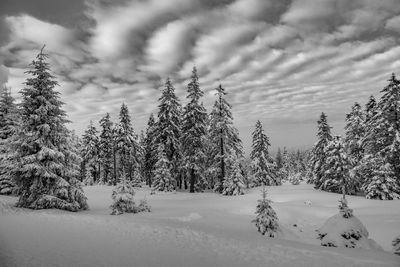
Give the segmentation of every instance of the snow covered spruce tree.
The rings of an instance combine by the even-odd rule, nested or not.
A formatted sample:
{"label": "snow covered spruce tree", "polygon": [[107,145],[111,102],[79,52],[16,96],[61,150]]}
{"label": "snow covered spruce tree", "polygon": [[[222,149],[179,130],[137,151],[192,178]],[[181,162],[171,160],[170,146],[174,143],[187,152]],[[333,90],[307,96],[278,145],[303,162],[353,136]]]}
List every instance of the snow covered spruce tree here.
{"label": "snow covered spruce tree", "polygon": [[127,180],[127,176],[123,169],[120,175],[120,180],[114,189],[112,193],[112,198],[113,202],[110,207],[112,211],[110,215],[119,215],[125,213],[135,213],[147,211],[150,212],[150,207],[144,199],[140,201],[139,205],[136,205],[134,198],[135,193],[134,188],[130,181]]}
{"label": "snow covered spruce tree", "polygon": [[252,162],[253,186],[268,185],[266,186],[275,185],[281,185],[281,180],[277,172],[277,168],[272,158],[269,154],[268,149],[270,145],[269,140],[263,129],[260,121],[258,120],[256,123],[255,129],[252,135],[252,150],[250,156]]}
{"label": "snow covered spruce tree", "polygon": [[365,177],[361,189],[365,193],[365,197],[369,199],[374,199],[387,200],[400,199],[400,187],[397,182],[394,175],[394,171],[392,165],[384,160],[384,158],[377,156],[368,155],[363,158],[360,165],[357,169],[357,171],[360,175]]}
{"label": "snow covered spruce tree", "polygon": [[347,193],[355,193],[354,183],[350,177],[350,173],[351,165],[344,147],[342,140],[340,136],[334,136],[332,140],[328,144],[325,150],[325,166],[324,168],[325,172],[323,177],[322,175],[321,186],[318,188],[326,191],[338,193],[342,193],[344,187]]}
{"label": "snow covered spruce tree", "polygon": [[276,237],[279,229],[278,218],[276,213],[271,206],[272,201],[267,198],[267,190],[263,186],[262,193],[262,199],[258,200],[258,203],[256,209],[256,214],[257,214],[256,218],[252,221],[256,226],[259,232],[263,235],[270,237]]}
{"label": "snow covered spruce tree", "polygon": [[207,114],[203,104],[199,102],[204,93],[199,86],[197,71],[195,66],[192,71],[191,81],[189,83],[187,89],[188,93],[187,97],[189,100],[188,104],[185,106],[183,114],[182,133],[182,143],[184,155],[185,168],[189,176],[189,191],[192,193],[196,191],[203,191],[205,188],[207,183],[202,171],[203,170],[204,154],[204,144],[206,132],[206,124]]}
{"label": "snow covered spruce tree", "polygon": [[362,140],[364,137],[365,130],[364,125],[364,114],[361,107],[357,102],[352,107],[351,112],[346,115],[345,136],[344,142],[346,147],[347,152],[352,166],[356,166],[362,158],[364,153],[362,146]]}
{"label": "snow covered spruce tree", "polygon": [[101,132],[99,138],[99,160],[101,165],[102,173],[101,181],[107,184],[111,184],[116,185],[115,177],[113,177],[113,159],[114,141],[113,124],[110,118],[110,114],[106,112],[106,114],[99,122],[101,128]]}
{"label": "snow covered spruce tree", "polygon": [[155,142],[156,136],[156,122],[155,122],[153,114],[150,114],[149,120],[148,120],[143,149],[143,166],[146,183],[150,187],[152,186],[153,174],[156,162],[157,162],[157,151],[158,147],[157,147]]}
{"label": "snow covered spruce tree", "polygon": [[59,100],[59,93],[53,89],[58,83],[51,74],[49,65],[46,61],[48,55],[44,53],[42,49],[35,59],[31,62],[31,68],[27,73],[32,76],[25,81],[26,87],[20,91],[22,95],[21,110],[21,127],[13,144],[15,153],[14,157],[19,161],[14,170],[16,181],[20,191],[20,197],[16,206],[34,209],[57,208],[72,211],[76,211],[88,208],[85,195],[79,183],[70,171],[74,155],[68,142],[68,132],[65,126],[67,121],[65,112],[61,107],[63,103]]}
{"label": "snow covered spruce tree", "polygon": [[[226,93],[224,88],[220,85],[216,89],[217,100],[215,102],[212,110],[210,114],[208,142],[210,143],[211,147],[210,155],[214,164],[213,169],[217,170],[218,180],[215,186],[215,191],[222,193],[224,189],[224,180],[226,179],[226,175],[230,172],[230,166],[226,164],[227,157],[238,160],[243,156],[243,152],[242,143],[239,137],[238,131],[233,124],[233,116],[231,110],[231,106],[225,98]],[[230,153],[236,153],[231,158]],[[232,167],[236,163],[232,162]]]}
{"label": "snow covered spruce tree", "polygon": [[400,113],[400,81],[392,74],[388,85],[381,91],[383,94],[378,104],[375,105],[375,101],[371,100],[367,105],[366,124],[366,131],[363,143],[365,154],[356,171],[364,178],[362,182],[362,188],[367,198],[386,199],[398,199],[400,194],[400,127],[399,123]]}
{"label": "snow covered spruce tree", "polygon": [[152,186],[152,190],[155,191],[173,191],[175,188],[175,179],[172,177],[171,172],[171,164],[168,159],[165,152],[165,147],[163,144],[159,144],[159,146],[157,152],[158,160],[155,166],[154,175],[154,180]]}
{"label": "snow covered spruce tree", "polygon": [[320,188],[323,182],[325,173],[326,155],[325,150],[328,144],[332,139],[331,133],[330,131],[331,127],[327,124],[327,116],[323,113],[322,113],[317,123],[318,125],[318,130],[317,135],[318,139],[314,146],[312,150],[311,160],[312,178],[310,182],[315,184],[315,188]]}
{"label": "snow covered spruce tree", "polygon": [[98,134],[97,130],[92,121],[91,120],[88,127],[85,131],[82,138],[83,142],[82,157],[84,161],[84,165],[86,170],[88,169],[91,172],[94,179],[94,182],[98,182],[100,173],[99,164],[99,139],[97,135]]}
{"label": "snow covered spruce tree", "polygon": [[19,119],[18,110],[10,91],[7,87],[4,87],[2,93],[0,97],[0,194],[11,194],[16,193],[17,190],[14,178],[11,172],[16,164],[15,160],[12,156],[13,152],[11,146],[14,135],[17,131],[19,126]]}
{"label": "snow covered spruce tree", "polygon": [[379,153],[384,159],[388,163],[392,166],[393,172],[393,177],[400,186],[400,112],[400,80],[396,79],[394,72],[389,80],[389,84],[381,91],[383,94],[378,104],[378,115],[376,115],[375,125],[376,131],[375,139],[379,140],[378,147]]}
{"label": "snow covered spruce tree", "polygon": [[353,215],[353,210],[348,207],[347,202],[344,196],[339,201],[339,213],[329,218],[320,229],[317,230],[318,234],[318,239],[321,239],[321,246],[334,247],[363,248],[366,249],[380,249],[379,245],[373,240],[368,238],[369,234],[367,230],[360,220]]}
{"label": "snow covered spruce tree", "polygon": [[172,177],[175,179],[178,187],[182,187],[181,170],[181,157],[182,159],[181,150],[181,124],[182,108],[176,95],[175,94],[175,90],[169,78],[167,78],[162,94],[159,100],[159,106],[157,129],[156,143],[164,145],[165,153],[170,164]]}
{"label": "snow covered spruce tree", "polygon": [[122,104],[120,111],[119,117],[120,121],[116,129],[116,137],[118,150],[119,162],[120,160],[119,167],[121,173],[123,168],[125,171],[126,169],[129,180],[132,180],[133,178],[134,171],[138,170],[140,162],[138,161],[140,157],[139,154],[142,153],[138,141],[138,137],[135,132],[132,126],[131,118],[129,113],[128,108],[125,104]]}
{"label": "snow covered spruce tree", "polygon": [[240,167],[240,162],[235,152],[231,149],[228,153],[229,157],[227,159],[227,166],[229,166],[228,171],[227,177],[224,180],[222,190],[222,194],[225,195],[243,195],[245,192],[244,178],[242,173],[242,169]]}

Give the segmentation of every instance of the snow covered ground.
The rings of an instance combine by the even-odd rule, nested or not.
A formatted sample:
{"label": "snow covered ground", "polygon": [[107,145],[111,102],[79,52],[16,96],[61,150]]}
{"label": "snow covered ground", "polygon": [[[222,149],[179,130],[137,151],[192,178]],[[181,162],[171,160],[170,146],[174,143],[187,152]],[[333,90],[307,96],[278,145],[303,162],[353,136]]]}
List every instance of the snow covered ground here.
{"label": "snow covered ground", "polygon": [[272,239],[261,236],[251,222],[253,218],[257,200],[260,196],[260,189],[252,189],[246,195],[232,197],[222,196],[212,193],[191,194],[182,192],[151,195],[148,188],[138,189],[136,199],[146,197],[152,208],[152,213],[128,214],[117,216],[109,216],[110,210],[112,187],[104,186],[85,187],[85,191],[89,200],[90,210],[77,213],[54,210],[44,210],[36,211],[14,208],[16,197],[0,196],[0,266],[134,266],[193,267],[218,266],[306,266],[400,266],[400,258],[391,253],[391,240],[400,233],[400,201],[382,201],[370,200],[360,197],[348,197],[349,206],[354,210],[354,214],[364,223],[372,238],[382,247],[382,251],[372,250],[328,248],[320,246],[315,231],[331,216],[338,213],[338,203],[339,195],[314,190],[311,185],[302,184],[297,186],[289,185],[268,188],[269,198],[274,201],[272,205],[278,215],[282,229],[279,238]]}

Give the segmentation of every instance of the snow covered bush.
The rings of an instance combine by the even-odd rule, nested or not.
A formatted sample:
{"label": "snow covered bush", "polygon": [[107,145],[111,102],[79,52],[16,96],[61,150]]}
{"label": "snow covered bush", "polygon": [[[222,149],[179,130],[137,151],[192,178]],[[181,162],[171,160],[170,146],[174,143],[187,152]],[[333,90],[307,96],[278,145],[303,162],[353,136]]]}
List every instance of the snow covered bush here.
{"label": "snow covered bush", "polygon": [[339,205],[339,213],[329,218],[321,228],[317,230],[318,234],[318,239],[321,239],[321,246],[334,247],[363,248],[366,249],[380,249],[379,245],[376,244],[376,242],[368,238],[369,233],[365,227],[359,219],[353,215],[352,211],[347,205],[346,199],[342,198]]}
{"label": "snow covered bush", "polygon": [[268,199],[267,198],[267,192],[265,188],[263,188],[262,193],[262,199],[258,200],[258,204],[256,208],[256,214],[257,214],[256,218],[252,221],[256,226],[259,232],[263,235],[265,235],[269,237],[275,237],[279,228],[278,222],[278,218],[275,211],[272,208],[270,204],[272,201]]}
{"label": "snow covered bush", "polygon": [[224,181],[222,194],[225,195],[243,195],[244,193],[245,186],[243,182],[243,177],[239,163],[237,159],[233,162],[233,164],[229,174]]}
{"label": "snow covered bush", "polygon": [[150,207],[145,200],[140,201],[139,205],[136,205],[134,198],[135,193],[133,185],[126,179],[126,175],[124,172],[121,177],[121,182],[118,183],[112,193],[113,204],[109,207],[112,209],[111,215],[119,215],[125,213],[136,213],[146,211],[150,212]]}
{"label": "snow covered bush", "polygon": [[393,250],[395,254],[400,256],[400,235],[396,237],[392,242]]}

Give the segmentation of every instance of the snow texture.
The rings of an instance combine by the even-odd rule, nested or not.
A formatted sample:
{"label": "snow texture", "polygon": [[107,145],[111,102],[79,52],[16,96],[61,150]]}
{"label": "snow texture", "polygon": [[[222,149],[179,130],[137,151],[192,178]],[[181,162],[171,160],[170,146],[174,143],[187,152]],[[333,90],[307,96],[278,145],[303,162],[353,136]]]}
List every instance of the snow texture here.
{"label": "snow texture", "polygon": [[[149,196],[150,188],[143,187],[136,190],[136,197],[141,200],[146,196],[152,207],[152,213],[124,214],[117,216],[109,216],[110,195],[113,187],[96,185],[84,188],[91,210],[72,213],[60,210],[33,210],[13,207],[18,198],[11,196],[0,196],[0,258],[2,267],[37,266],[125,266],[202,267],[206,266],[225,267],[251,267],[256,266],[289,267],[333,266],[394,267],[400,266],[400,258],[392,252],[392,241],[400,228],[400,200],[379,201],[353,196],[348,198],[357,215],[367,228],[371,238],[375,239],[386,251],[372,250],[322,247],[314,232],[331,216],[337,212],[337,194],[314,190],[311,185],[300,184],[296,186],[285,184],[278,187],[268,187],[268,195],[279,218],[282,235],[276,238],[266,238],[258,233],[251,222],[253,218],[257,201],[260,197],[260,188],[251,189],[245,196],[226,197],[213,193],[203,193],[199,194],[162,192]],[[305,205],[304,201],[310,201],[312,205]]]}

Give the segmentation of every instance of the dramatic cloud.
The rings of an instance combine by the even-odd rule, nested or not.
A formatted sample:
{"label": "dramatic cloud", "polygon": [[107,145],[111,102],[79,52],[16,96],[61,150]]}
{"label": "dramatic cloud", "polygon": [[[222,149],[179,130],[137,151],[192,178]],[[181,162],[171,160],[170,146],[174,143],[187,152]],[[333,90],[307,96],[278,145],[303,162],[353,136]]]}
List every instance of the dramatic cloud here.
{"label": "dramatic cloud", "polygon": [[354,102],[365,103],[370,94],[378,95],[391,73],[400,70],[400,6],[397,0],[376,1],[372,0],[294,0],[290,1],[254,0],[199,1],[193,0],[123,0],[119,1],[101,0],[87,0],[80,15],[71,16],[71,20],[78,17],[84,18],[71,23],[64,17],[59,24],[55,19],[57,14],[52,14],[51,20],[36,14],[27,7],[16,13],[3,15],[3,23],[6,29],[0,36],[8,35],[7,41],[0,46],[1,59],[0,84],[5,82],[16,91],[20,89],[25,78],[24,72],[39,49],[45,44],[50,55],[52,67],[59,81],[65,108],[74,123],[70,126],[81,133],[90,120],[98,121],[104,113],[110,112],[115,120],[122,102],[129,106],[137,130],[143,129],[150,113],[156,111],[159,92],[167,76],[171,78],[181,99],[185,103],[186,87],[193,65],[199,69],[201,88],[205,91],[204,104],[210,109],[215,97],[215,89],[220,82],[227,90],[237,125],[248,149],[250,140],[250,134],[257,118],[262,120],[274,146],[309,147],[315,139],[315,122],[322,111],[326,112],[335,133],[341,133],[345,116]]}

